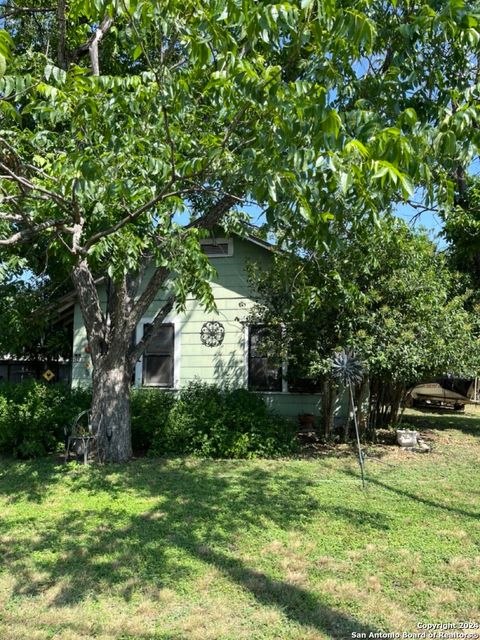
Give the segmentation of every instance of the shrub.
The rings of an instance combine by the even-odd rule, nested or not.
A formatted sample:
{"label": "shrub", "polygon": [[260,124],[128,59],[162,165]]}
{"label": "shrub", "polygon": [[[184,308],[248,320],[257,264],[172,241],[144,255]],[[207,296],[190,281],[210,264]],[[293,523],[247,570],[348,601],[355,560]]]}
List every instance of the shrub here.
{"label": "shrub", "polygon": [[[236,458],[269,457],[288,454],[296,449],[296,425],[270,412],[261,396],[241,389],[231,390],[198,382],[194,382],[177,393],[154,389],[141,389],[132,391],[132,444],[135,451],[150,452],[157,455],[173,453],[219,458]],[[91,405],[91,392],[87,390],[72,390],[62,384],[50,385],[36,380],[17,384],[0,383],[0,452],[24,458],[43,456],[56,450],[64,440],[64,426],[72,423],[76,415]]]}
{"label": "shrub", "polygon": [[157,440],[161,440],[161,435],[165,430],[165,426],[168,420],[170,412],[175,402],[175,394],[169,391],[153,389],[136,389],[132,391],[131,402],[131,414],[132,444],[134,451],[148,451],[151,447],[155,436]]}
{"label": "shrub", "polygon": [[267,407],[262,397],[242,389],[230,390],[199,382],[193,382],[180,391],[162,427],[155,432],[153,441],[152,450],[155,454],[176,453],[218,458],[237,458],[268,457],[289,454],[296,448],[296,428],[293,423],[273,414]]}
{"label": "shrub", "polygon": [[73,390],[64,385],[50,385],[37,381],[27,381],[19,384],[1,383],[0,388],[0,452],[23,458],[43,456],[55,450],[64,437],[64,426],[70,424],[78,413],[90,405],[90,392],[83,390]]}
{"label": "shrub", "polygon": [[410,423],[406,422],[396,422],[398,423],[394,423],[389,427],[393,430],[402,430],[417,431],[417,427],[414,425]]}

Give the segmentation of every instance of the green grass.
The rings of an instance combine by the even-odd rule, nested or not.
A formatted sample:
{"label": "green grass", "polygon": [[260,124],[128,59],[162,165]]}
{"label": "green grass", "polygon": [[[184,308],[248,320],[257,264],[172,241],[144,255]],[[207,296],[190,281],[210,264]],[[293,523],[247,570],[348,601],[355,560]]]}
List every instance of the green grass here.
{"label": "green grass", "polygon": [[367,461],[367,490],[361,490],[355,457],[325,457],[307,460],[266,461],[138,460],[124,467],[64,465],[55,460],[27,462],[1,460],[0,487],[0,639],[95,639],[99,640],[262,639],[302,640],[351,637],[352,632],[383,631],[417,631],[417,623],[477,620],[480,594],[480,485],[478,469],[480,454],[480,421],[478,416],[429,416],[411,411],[407,420],[421,426],[432,445],[431,454],[408,453],[380,445],[369,452],[377,459]]}

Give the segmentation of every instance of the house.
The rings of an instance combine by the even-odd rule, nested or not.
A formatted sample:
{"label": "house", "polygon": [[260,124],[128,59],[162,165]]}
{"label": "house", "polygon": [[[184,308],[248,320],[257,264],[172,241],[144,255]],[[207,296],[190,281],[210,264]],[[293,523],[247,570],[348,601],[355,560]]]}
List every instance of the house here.
{"label": "house", "polygon": [[[134,386],[175,390],[194,380],[246,388],[262,393],[271,407],[282,415],[294,417],[303,413],[319,414],[319,393],[302,393],[289,389],[284,367],[274,366],[257,345],[261,327],[248,325],[247,319],[256,300],[247,279],[247,264],[252,261],[269,266],[273,253],[272,245],[253,236],[233,237],[202,240],[203,249],[216,270],[216,276],[211,284],[217,307],[217,313],[209,313],[194,299],[188,299],[185,312],[181,315],[173,313],[165,319],[159,335],[136,365],[133,382]],[[92,372],[85,328],[79,306],[77,301],[74,311],[72,386],[83,386],[89,384]],[[162,302],[161,292],[137,328],[137,341],[143,335],[144,329],[151,321]]]}
{"label": "house", "polygon": [[18,383],[26,380],[33,379],[69,383],[70,381],[70,363],[61,358],[54,360],[42,360],[29,357],[22,358],[11,356],[7,354],[0,359],[0,382]]}
{"label": "house", "polygon": [[60,382],[70,384],[71,380],[71,367],[69,351],[69,346],[72,340],[73,328],[74,295],[70,294],[63,297],[53,311],[49,329],[50,333],[64,336],[62,341],[57,340],[58,353],[53,353],[45,348],[44,344],[35,339],[30,346],[24,353],[0,354],[0,382],[17,383],[32,379],[41,380],[51,383]]}

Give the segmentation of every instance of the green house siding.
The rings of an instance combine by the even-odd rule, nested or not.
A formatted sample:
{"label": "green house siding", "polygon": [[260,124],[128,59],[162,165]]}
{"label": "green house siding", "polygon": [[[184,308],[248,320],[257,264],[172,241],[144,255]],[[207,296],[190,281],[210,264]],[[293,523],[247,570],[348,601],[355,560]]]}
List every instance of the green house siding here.
{"label": "green house siding", "polygon": [[[271,260],[271,252],[251,241],[235,237],[233,241],[233,256],[210,258],[217,273],[211,284],[217,307],[217,312],[207,313],[195,299],[188,299],[184,314],[173,313],[164,321],[174,325],[174,389],[197,379],[210,383],[240,387],[247,387],[247,358],[248,330],[246,321],[255,300],[247,279],[247,264],[252,261],[268,266]],[[91,380],[91,368],[90,357],[87,351],[87,338],[78,303],[75,308],[72,380],[74,386],[90,385]],[[294,417],[301,413],[319,414],[319,394],[263,393],[269,406],[282,415]],[[201,327],[208,321],[221,322],[225,332],[222,345],[212,347],[201,343]],[[163,301],[160,293],[137,328],[137,339],[142,335],[144,323],[151,321]],[[135,384],[141,387],[143,374],[141,361],[136,365]]]}
{"label": "green house siding", "polygon": [[74,313],[73,346],[72,369],[72,387],[90,386],[91,380],[91,360],[89,355],[85,350],[88,344],[86,332],[81,313],[80,308],[78,303],[76,303]]}

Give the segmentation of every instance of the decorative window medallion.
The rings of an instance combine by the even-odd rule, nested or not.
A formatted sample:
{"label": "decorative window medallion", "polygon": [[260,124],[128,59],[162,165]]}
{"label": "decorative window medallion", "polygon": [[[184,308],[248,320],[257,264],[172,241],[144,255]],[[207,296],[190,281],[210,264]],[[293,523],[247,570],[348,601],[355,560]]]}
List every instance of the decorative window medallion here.
{"label": "decorative window medallion", "polygon": [[220,322],[216,321],[209,321],[204,323],[201,329],[200,334],[201,342],[206,346],[211,347],[215,347],[220,346],[223,342],[225,335],[225,331],[224,327]]}

